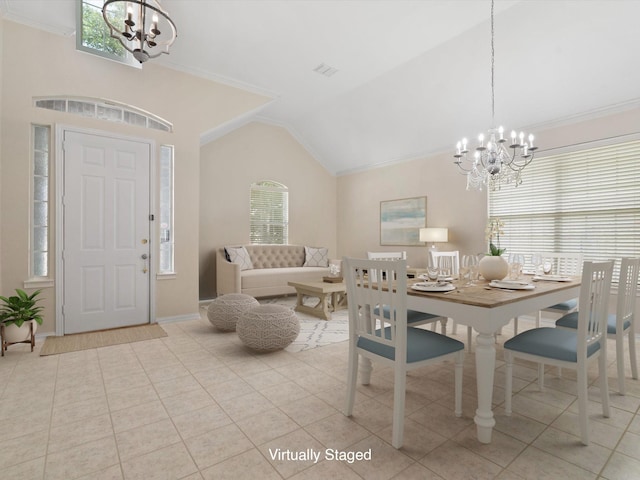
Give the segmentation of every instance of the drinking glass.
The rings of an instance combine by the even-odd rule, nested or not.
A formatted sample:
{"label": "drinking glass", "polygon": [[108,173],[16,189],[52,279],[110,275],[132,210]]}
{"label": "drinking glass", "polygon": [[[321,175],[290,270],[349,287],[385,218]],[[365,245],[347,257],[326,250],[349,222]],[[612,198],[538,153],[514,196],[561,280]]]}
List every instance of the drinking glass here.
{"label": "drinking glass", "polygon": [[439,256],[438,259],[438,264],[439,280],[445,280],[451,277],[453,269],[453,258],[449,256]]}
{"label": "drinking glass", "polygon": [[543,259],[542,268],[542,272],[544,275],[548,275],[553,273],[553,259],[551,258],[545,258]]}
{"label": "drinking glass", "polygon": [[436,281],[438,278],[438,273],[439,271],[437,266],[433,266],[429,265],[428,267],[427,265],[427,275],[430,281]]}
{"label": "drinking glass", "polygon": [[514,280],[518,280],[522,272],[523,267],[524,263],[524,255],[520,254],[513,253],[509,255],[509,279]]}
{"label": "drinking glass", "polygon": [[542,254],[538,253],[534,253],[533,255],[532,253],[532,263],[534,270],[534,275],[541,275],[543,272],[543,259]]}
{"label": "drinking glass", "polygon": [[[461,262],[460,271],[460,279],[464,285],[474,285],[474,280],[477,280],[478,264],[479,261],[477,255],[463,255]],[[465,277],[467,280],[465,283]]]}

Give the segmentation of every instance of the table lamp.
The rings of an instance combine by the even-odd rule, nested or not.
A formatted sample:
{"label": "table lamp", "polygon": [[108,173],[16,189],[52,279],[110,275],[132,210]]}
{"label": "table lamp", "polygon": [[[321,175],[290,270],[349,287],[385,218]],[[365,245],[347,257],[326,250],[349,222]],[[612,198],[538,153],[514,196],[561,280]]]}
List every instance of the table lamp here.
{"label": "table lamp", "polygon": [[420,228],[419,235],[419,241],[424,242],[431,243],[431,249],[435,251],[436,249],[435,243],[440,243],[448,241],[448,228],[443,228],[428,227],[426,228]]}

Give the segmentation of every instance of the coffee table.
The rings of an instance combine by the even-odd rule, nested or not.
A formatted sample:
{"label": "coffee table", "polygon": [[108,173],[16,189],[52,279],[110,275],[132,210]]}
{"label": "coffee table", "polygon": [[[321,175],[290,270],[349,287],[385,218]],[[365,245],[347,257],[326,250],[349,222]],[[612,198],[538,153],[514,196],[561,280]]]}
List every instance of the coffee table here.
{"label": "coffee table", "polygon": [[[297,298],[296,311],[309,314],[316,317],[327,320],[331,320],[331,312],[347,308],[346,286],[343,282],[333,283],[319,281],[317,282],[288,282],[288,285],[296,288]],[[315,297],[319,299],[315,306],[304,305],[303,301],[305,296]]]}

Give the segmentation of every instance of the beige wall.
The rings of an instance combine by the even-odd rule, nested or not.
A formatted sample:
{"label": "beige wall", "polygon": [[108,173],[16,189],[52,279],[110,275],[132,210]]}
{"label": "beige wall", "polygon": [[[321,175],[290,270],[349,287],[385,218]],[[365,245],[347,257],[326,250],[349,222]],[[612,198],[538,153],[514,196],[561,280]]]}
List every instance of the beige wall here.
{"label": "beige wall", "polygon": [[251,123],[217,140],[203,146],[201,151],[200,182],[200,299],[212,298],[215,294],[215,249],[224,245],[249,244],[249,190],[252,183],[263,180],[273,180],[289,187],[289,243],[303,245],[328,247],[330,257],[336,257],[336,178],[328,173],[284,128],[260,123]]}
{"label": "beige wall", "polygon": [[[4,293],[10,293],[28,279],[30,179],[30,123],[48,124],[54,127],[60,124],[153,140],[158,144],[171,144],[175,146],[175,256],[177,276],[173,279],[156,281],[156,313],[159,318],[191,316],[198,313],[198,259],[200,134],[258,107],[268,98],[161,67],[151,61],[140,70],[76,51],[74,38],[58,36],[4,20],[3,30],[4,44],[0,69],[2,77],[1,157],[0,201],[2,206],[0,229],[0,282]],[[161,116],[174,124],[174,134],[111,123],[33,107],[32,96],[68,95],[104,98],[131,105]],[[40,331],[53,332],[55,327],[55,287],[44,290],[46,301],[45,322]],[[52,231],[51,240],[52,249],[54,236]]]}
{"label": "beige wall", "polygon": [[[426,265],[427,255],[425,247],[399,247],[379,246],[379,201],[427,195],[427,226],[449,228],[449,243],[437,245],[440,250],[459,250],[463,253],[477,253],[486,251],[484,232],[487,215],[487,191],[466,191],[465,177],[457,173],[457,169],[454,165],[451,152],[338,177],[338,254],[349,256],[364,256],[368,250],[385,251],[407,250],[407,264],[422,267]],[[635,108],[620,113],[546,129],[535,132],[537,144],[543,149],[551,149],[599,139],[640,132],[640,108]],[[527,182],[525,169],[523,181]]]}

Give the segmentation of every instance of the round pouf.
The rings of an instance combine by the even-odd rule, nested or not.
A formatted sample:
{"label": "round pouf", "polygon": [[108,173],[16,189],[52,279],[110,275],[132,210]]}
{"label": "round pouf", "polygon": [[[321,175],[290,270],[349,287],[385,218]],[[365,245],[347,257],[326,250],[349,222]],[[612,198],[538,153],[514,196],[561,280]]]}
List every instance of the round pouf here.
{"label": "round pouf", "polygon": [[257,306],[242,314],[237,323],[237,332],[240,339],[248,348],[259,351],[271,351],[285,348],[296,339],[300,331],[300,326],[298,318],[293,310],[284,306],[271,304]]}
{"label": "round pouf", "polygon": [[250,295],[242,294],[232,293],[223,295],[213,300],[209,306],[207,311],[207,315],[210,323],[218,329],[224,331],[232,331],[236,330],[236,325],[238,320],[243,313],[259,305],[258,301]]}

